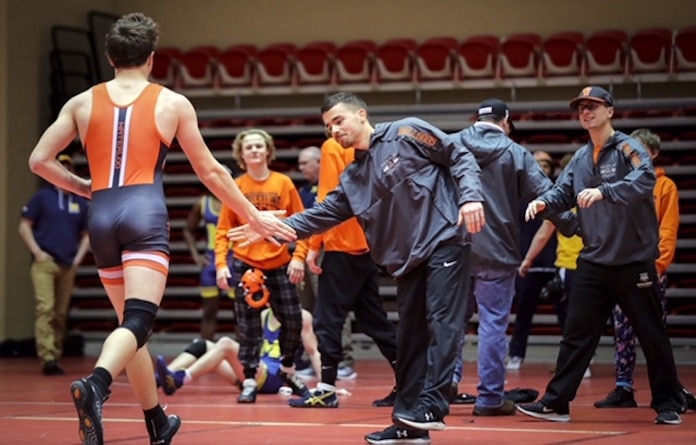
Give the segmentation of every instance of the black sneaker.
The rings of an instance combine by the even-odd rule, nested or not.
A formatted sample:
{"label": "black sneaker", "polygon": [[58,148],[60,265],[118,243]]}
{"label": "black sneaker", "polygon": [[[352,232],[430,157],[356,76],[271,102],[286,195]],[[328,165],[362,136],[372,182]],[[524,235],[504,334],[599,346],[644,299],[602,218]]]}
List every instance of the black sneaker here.
{"label": "black sneaker", "polygon": [[392,425],[381,431],[371,433],[365,436],[365,441],[370,444],[430,444],[429,432],[415,429],[405,429]]}
{"label": "black sneaker", "polygon": [[56,360],[49,360],[44,362],[42,368],[42,374],[49,376],[64,375],[66,373]]}
{"label": "black sneaker", "polygon": [[307,398],[311,396],[309,389],[303,381],[297,376],[293,373],[285,373],[281,371],[281,375],[283,375],[285,379],[286,384],[293,390],[293,394],[303,398]]}
{"label": "black sneaker", "polygon": [[255,379],[245,379],[242,387],[242,391],[238,397],[237,400],[238,403],[255,403],[256,399],[257,391],[257,385]]}
{"label": "black sneaker", "polygon": [[101,394],[95,385],[94,385],[85,378],[72,382],[70,389],[71,394],[79,419],[79,433],[80,439],[83,445],[103,445],[102,409],[103,403],[108,399],[110,392],[104,395]]}
{"label": "black sneaker", "polygon": [[682,423],[681,419],[679,415],[676,411],[670,410],[663,410],[665,411],[660,411],[654,421],[657,424],[663,424],[678,425]]}
{"label": "black sneaker", "polygon": [[393,415],[393,419],[397,425],[407,428],[413,428],[423,430],[444,430],[446,426],[442,417],[438,415],[423,405],[419,404],[416,409],[408,413],[399,413]]}
{"label": "black sneaker", "polygon": [[389,394],[385,398],[375,400],[371,403],[373,407],[393,407],[395,403],[396,397],[396,387],[394,387]]}
{"label": "black sneaker", "polygon": [[181,425],[181,421],[179,417],[175,415],[170,415],[167,419],[167,423],[164,428],[157,431],[147,423],[147,427],[150,438],[151,445],[170,445],[173,437],[177,432]]}
{"label": "black sneaker", "polygon": [[162,387],[163,391],[166,395],[173,395],[176,391],[176,390],[182,386],[186,371],[180,370],[173,372],[168,369],[166,361],[162,355],[158,355],[156,358],[156,370],[155,375],[158,385]]}
{"label": "black sneaker", "polygon": [[607,398],[595,402],[594,405],[597,408],[634,408],[638,406],[634,398],[634,388],[617,386],[615,389],[608,393]]}
{"label": "black sneaker", "polygon": [[528,416],[550,421],[561,422],[570,422],[569,408],[566,406],[562,409],[554,409],[547,406],[540,402],[517,405],[517,410]]}
{"label": "black sneaker", "polygon": [[337,396],[335,391],[327,390],[321,390],[317,389],[310,396],[296,399],[292,399],[288,401],[289,406],[299,408],[337,408],[339,404]]}

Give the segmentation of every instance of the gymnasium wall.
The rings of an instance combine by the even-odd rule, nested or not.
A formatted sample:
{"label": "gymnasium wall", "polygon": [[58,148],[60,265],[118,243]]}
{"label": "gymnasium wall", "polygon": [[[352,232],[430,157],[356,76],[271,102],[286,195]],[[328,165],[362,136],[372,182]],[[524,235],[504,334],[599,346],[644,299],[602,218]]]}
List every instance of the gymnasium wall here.
{"label": "gymnasium wall", "polygon": [[300,45],[313,40],[331,40],[337,43],[359,38],[382,41],[392,37],[410,37],[420,40],[434,36],[449,35],[463,37],[474,34],[489,33],[501,35],[532,31],[545,35],[562,30],[580,30],[587,34],[600,28],[621,28],[630,32],[644,27],[661,26],[676,28],[692,25],[696,12],[693,0],[587,0],[580,2],[561,0],[429,0],[379,0],[336,3],[316,0],[198,0],[90,0],[2,0],[0,7],[0,340],[10,337],[21,338],[33,336],[33,296],[29,275],[29,254],[17,234],[20,209],[35,190],[38,183],[27,167],[26,161],[30,151],[49,122],[49,74],[50,29],[54,24],[87,27],[87,13],[92,10],[121,14],[140,10],[154,17],[162,26],[161,44],[186,48],[200,44],[226,45],[247,42],[262,45],[286,40]]}
{"label": "gymnasium wall", "polygon": [[115,0],[115,5],[119,13],[142,11],[152,16],[162,25],[161,44],[186,48],[198,44],[226,45],[249,42],[259,45],[282,41],[301,44],[314,40],[331,40],[339,43],[358,38],[365,38],[381,41],[394,37],[411,37],[419,40],[435,36],[464,36],[486,33],[502,35],[531,31],[546,35],[556,31],[579,30],[587,34],[598,29],[621,28],[630,32],[644,27],[657,26],[682,27],[693,24],[696,8],[693,0],[609,0],[586,0],[582,2],[563,0],[361,0],[349,2],[328,2],[321,0],[202,0],[195,2],[187,0]]}

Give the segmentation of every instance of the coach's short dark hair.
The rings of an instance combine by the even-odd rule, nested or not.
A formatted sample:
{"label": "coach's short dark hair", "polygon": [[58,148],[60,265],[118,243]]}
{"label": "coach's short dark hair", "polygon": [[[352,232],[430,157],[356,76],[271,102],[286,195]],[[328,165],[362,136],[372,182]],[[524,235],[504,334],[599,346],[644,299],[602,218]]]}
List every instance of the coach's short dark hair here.
{"label": "coach's short dark hair", "polygon": [[346,92],[338,92],[327,97],[324,101],[321,107],[321,114],[325,113],[337,105],[342,103],[352,110],[365,109],[367,112],[367,105],[363,99],[354,93]]}

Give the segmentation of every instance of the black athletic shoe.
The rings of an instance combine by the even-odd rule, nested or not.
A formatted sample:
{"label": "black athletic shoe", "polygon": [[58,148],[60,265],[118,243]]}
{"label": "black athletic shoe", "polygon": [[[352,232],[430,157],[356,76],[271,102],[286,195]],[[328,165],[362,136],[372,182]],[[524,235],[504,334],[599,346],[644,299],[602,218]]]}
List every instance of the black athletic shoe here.
{"label": "black athletic shoe", "polygon": [[661,424],[678,425],[682,423],[681,419],[679,415],[676,411],[670,410],[663,410],[665,411],[660,411],[654,421],[657,424]]}
{"label": "black athletic shoe", "polygon": [[370,444],[430,444],[429,432],[415,429],[405,429],[392,425],[383,430],[371,433],[365,436],[365,441]]}
{"label": "black athletic shoe", "polygon": [[634,397],[634,390],[629,387],[622,387],[618,386],[608,394],[606,398],[595,402],[594,405],[597,408],[633,408],[638,407]]}
{"label": "black athletic shoe", "polygon": [[686,404],[684,411],[684,412],[688,409],[692,410],[696,410],[696,398],[687,388],[683,387],[682,390],[682,394],[685,400]]}
{"label": "black athletic shoe", "polygon": [[48,376],[63,375],[66,373],[56,360],[50,360],[43,363],[42,369],[42,373]]}
{"label": "black athletic shoe", "polygon": [[406,413],[396,413],[393,415],[393,419],[396,424],[405,428],[413,428],[421,430],[444,430],[446,426],[442,417],[432,411],[431,409],[419,404],[414,410]]}
{"label": "black athletic shoe", "polygon": [[170,445],[173,437],[177,432],[181,425],[181,419],[175,415],[168,416],[166,425],[159,430],[155,430],[155,428],[148,423],[147,426],[151,445]]}
{"label": "black athletic shoe", "polygon": [[534,402],[536,403],[523,404],[517,405],[517,410],[526,415],[540,419],[557,422],[570,422],[569,408],[567,405],[562,409],[557,409],[548,407],[541,402]]}
{"label": "black athletic shoe", "polygon": [[79,434],[82,445],[103,445],[102,407],[104,402],[108,399],[110,392],[104,395],[101,394],[95,385],[94,385],[85,378],[72,382],[70,389],[71,394],[79,419]]}
{"label": "black athletic shoe", "polygon": [[396,397],[396,387],[394,387],[389,394],[385,397],[381,399],[374,400],[372,404],[373,407],[393,407],[395,403]]}

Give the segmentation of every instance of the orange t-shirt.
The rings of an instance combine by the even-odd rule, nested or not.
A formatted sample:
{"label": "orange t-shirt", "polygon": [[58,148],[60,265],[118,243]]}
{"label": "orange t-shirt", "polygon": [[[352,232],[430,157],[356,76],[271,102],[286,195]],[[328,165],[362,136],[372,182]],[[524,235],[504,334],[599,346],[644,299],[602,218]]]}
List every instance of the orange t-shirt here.
{"label": "orange t-shirt", "polygon": [[[256,181],[246,173],[235,180],[244,195],[258,210],[286,210],[286,217],[304,210],[301,199],[293,182],[287,175],[271,171],[269,177],[262,181]],[[263,270],[270,270],[286,265],[291,259],[287,245],[275,246],[270,243],[263,241],[245,247],[233,246],[234,257],[256,268]],[[230,247],[227,235],[229,229],[247,223],[242,220],[227,206],[223,205],[219,216],[215,239],[215,264],[217,269],[227,266],[227,254]],[[304,261],[307,250],[307,241],[298,241],[292,257]]]}
{"label": "orange t-shirt", "polygon": [[[370,251],[362,227],[357,218],[353,217],[323,233],[311,237],[309,244],[311,249],[318,250],[323,243],[324,251],[338,251],[353,254],[361,254]],[[318,203],[323,201],[327,194],[338,186],[340,175],[355,158],[355,148],[344,149],[334,138],[329,138],[322,144],[317,199]]]}

